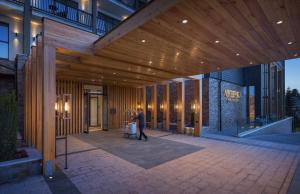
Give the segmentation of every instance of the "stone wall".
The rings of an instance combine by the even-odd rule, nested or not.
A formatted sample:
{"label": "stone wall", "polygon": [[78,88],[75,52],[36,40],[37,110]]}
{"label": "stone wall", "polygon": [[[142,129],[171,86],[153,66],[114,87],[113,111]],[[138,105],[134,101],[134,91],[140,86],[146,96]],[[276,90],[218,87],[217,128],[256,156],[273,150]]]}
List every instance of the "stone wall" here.
{"label": "stone wall", "polygon": [[202,112],[203,126],[208,126],[209,124],[209,80],[208,78],[204,78],[203,80],[202,78]]}
{"label": "stone wall", "polygon": [[[243,87],[228,82],[222,81],[219,87],[219,80],[214,79],[210,78],[209,81],[209,105],[208,103],[209,109],[209,131],[214,132],[221,130],[222,133],[230,135],[236,135],[238,126],[242,123],[246,121],[247,117],[246,110],[247,101],[246,100],[246,94]],[[226,98],[224,94],[225,89],[228,89],[240,92],[242,96],[236,101],[232,101]],[[220,113],[221,115],[221,127],[220,124]],[[221,94],[219,93],[221,89]]]}

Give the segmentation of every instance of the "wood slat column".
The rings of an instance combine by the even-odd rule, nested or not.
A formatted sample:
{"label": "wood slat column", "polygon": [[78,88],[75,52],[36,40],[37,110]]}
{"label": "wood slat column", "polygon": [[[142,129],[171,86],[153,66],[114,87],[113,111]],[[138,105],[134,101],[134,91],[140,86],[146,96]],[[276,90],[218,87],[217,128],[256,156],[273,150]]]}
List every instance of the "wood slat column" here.
{"label": "wood slat column", "polygon": [[198,80],[194,80],[194,87],[195,109],[194,127],[194,136],[199,136],[201,135],[202,123],[202,79]]}
{"label": "wood slat column", "polygon": [[36,47],[34,46],[32,47],[31,66],[31,105],[31,116],[32,134],[32,146],[36,147],[36,143],[37,137],[36,135],[37,131],[36,125],[37,119],[36,121],[37,113],[36,109],[37,91],[37,74],[36,55]]}
{"label": "wood slat column", "polygon": [[42,127],[43,129],[42,122],[42,113],[43,109],[42,98],[42,92],[43,84],[42,86],[43,80],[43,69],[42,64],[43,66],[42,59],[43,48],[42,43],[42,36],[40,35],[38,35],[37,40],[37,47],[36,51],[37,51],[36,57],[37,71],[37,78],[36,76],[37,82],[37,94],[36,99],[37,105],[36,103],[37,114],[37,118],[36,116],[37,121],[36,126],[37,130],[37,134],[36,147],[39,152],[42,153]]}
{"label": "wood slat column", "polygon": [[143,97],[141,108],[142,107],[144,114],[145,123],[146,125],[147,117],[147,113],[146,115],[147,111],[147,107],[146,94],[146,87],[145,85],[142,89],[142,93]]}
{"label": "wood slat column", "polygon": [[152,86],[151,103],[152,101],[151,107],[152,105],[151,112],[151,125],[152,129],[157,129],[157,85],[153,85],[155,86]]}
{"label": "wood slat column", "polygon": [[163,110],[163,127],[165,130],[169,130],[170,126],[170,88],[169,83],[165,85],[163,85],[163,107],[164,105]]}
{"label": "wood slat column", "polygon": [[183,80],[181,83],[180,81],[177,85],[178,98],[177,103],[178,108],[177,109],[177,132],[179,133],[183,133],[185,125],[185,92],[185,84]]}
{"label": "wood slat column", "polygon": [[56,58],[56,53],[55,48],[45,44],[44,41],[43,48],[43,174],[48,177],[53,176],[55,169],[55,144],[56,140],[55,129],[55,113],[56,91],[56,66],[55,62]]}

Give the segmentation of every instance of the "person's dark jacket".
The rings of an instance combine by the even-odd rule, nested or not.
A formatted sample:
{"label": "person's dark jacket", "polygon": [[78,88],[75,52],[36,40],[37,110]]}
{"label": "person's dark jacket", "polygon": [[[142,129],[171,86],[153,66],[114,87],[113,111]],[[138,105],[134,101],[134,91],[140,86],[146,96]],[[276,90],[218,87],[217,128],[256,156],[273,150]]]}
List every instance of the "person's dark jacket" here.
{"label": "person's dark jacket", "polygon": [[139,122],[139,128],[144,128],[145,126],[145,121],[143,112],[139,113],[134,119],[134,120],[138,120]]}

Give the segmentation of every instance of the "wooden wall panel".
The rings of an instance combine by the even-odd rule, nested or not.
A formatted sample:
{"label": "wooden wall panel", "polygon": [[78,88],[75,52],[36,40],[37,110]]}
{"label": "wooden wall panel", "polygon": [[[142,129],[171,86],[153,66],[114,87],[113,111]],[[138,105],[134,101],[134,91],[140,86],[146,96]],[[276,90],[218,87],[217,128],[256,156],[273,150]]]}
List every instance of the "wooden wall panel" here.
{"label": "wooden wall panel", "polygon": [[178,94],[177,107],[178,105],[177,112],[177,132],[182,133],[184,131],[185,123],[185,94],[185,82],[183,81],[177,84],[178,89],[177,90]]}
{"label": "wooden wall panel", "polygon": [[56,89],[56,93],[57,95],[66,94],[72,94],[71,111],[71,119],[67,120],[64,120],[56,118],[56,136],[64,136],[66,135],[83,133],[83,106],[82,108],[83,102],[83,83],[78,81],[62,80],[57,80]]}
{"label": "wooden wall panel", "polygon": [[112,86],[108,86],[108,118],[108,127],[111,129],[120,128],[124,127],[125,121],[129,121],[130,119],[127,113],[128,110],[132,109],[136,110],[137,108],[138,103],[141,103],[141,99],[142,99],[141,95],[142,93],[141,89],[136,88],[124,87]]}
{"label": "wooden wall panel", "polygon": [[194,136],[199,136],[201,135],[202,123],[202,79],[200,80],[194,80],[194,93],[196,109],[195,111],[194,128]]}

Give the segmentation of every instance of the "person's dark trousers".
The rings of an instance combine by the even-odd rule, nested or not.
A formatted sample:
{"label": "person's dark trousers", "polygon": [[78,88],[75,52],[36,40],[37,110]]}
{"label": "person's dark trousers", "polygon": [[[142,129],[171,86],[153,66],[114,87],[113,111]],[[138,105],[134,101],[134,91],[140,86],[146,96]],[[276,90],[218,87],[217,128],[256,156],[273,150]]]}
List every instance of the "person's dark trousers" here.
{"label": "person's dark trousers", "polygon": [[141,140],[142,139],[142,135],[147,141],[147,137],[143,131],[143,127],[139,127],[139,133],[140,131],[139,140]]}

